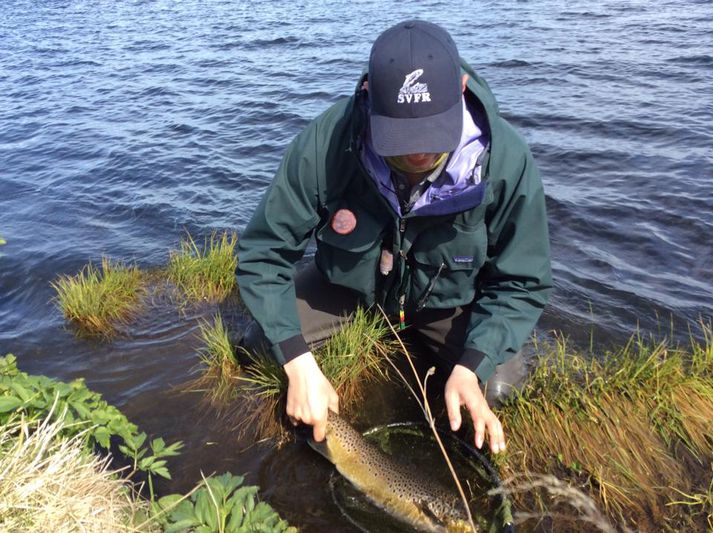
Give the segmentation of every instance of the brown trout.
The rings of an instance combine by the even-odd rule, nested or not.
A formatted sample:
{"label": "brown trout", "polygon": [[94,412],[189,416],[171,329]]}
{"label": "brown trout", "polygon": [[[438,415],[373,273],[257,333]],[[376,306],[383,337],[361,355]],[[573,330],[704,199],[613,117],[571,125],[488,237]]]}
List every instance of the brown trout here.
{"label": "brown trout", "polygon": [[424,475],[397,462],[374,444],[369,442],[340,416],[329,411],[325,440],[321,442],[309,441],[310,446],[334,464],[337,470],[372,502],[386,511],[421,531],[434,532],[471,532],[462,503],[457,494]]}

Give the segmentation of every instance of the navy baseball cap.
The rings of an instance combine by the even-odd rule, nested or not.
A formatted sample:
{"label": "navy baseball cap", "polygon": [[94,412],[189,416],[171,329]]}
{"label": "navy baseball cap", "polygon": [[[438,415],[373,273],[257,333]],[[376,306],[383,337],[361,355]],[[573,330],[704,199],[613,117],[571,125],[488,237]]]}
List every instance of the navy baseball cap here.
{"label": "navy baseball cap", "polygon": [[393,156],[420,153],[440,153],[453,151],[459,144],[462,127],[462,92],[460,62],[456,45],[446,30],[435,24],[418,20],[408,20],[400,23],[388,29],[377,38],[371,50],[368,70],[371,138],[374,149],[380,156]]}

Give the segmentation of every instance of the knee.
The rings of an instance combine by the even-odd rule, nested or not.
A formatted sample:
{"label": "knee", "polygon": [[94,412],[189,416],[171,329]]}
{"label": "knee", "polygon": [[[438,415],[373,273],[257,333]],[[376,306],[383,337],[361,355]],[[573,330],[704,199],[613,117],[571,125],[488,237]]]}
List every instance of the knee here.
{"label": "knee", "polygon": [[485,395],[489,405],[496,405],[502,403],[515,392],[521,389],[525,382],[527,375],[527,368],[522,349],[516,353],[516,354],[503,364],[497,366],[493,376],[486,382],[485,389]]}
{"label": "knee", "polygon": [[269,343],[262,329],[258,323],[253,320],[247,326],[239,342],[239,346],[253,353],[267,353],[269,350]]}

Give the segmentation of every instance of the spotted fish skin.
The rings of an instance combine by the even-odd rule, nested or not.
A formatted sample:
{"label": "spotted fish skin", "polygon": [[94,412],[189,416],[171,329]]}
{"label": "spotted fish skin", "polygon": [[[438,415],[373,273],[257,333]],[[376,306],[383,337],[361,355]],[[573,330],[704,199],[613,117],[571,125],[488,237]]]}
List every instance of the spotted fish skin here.
{"label": "spotted fish skin", "polygon": [[420,531],[432,532],[473,531],[468,525],[462,503],[455,492],[451,491],[420,473],[397,462],[374,444],[368,441],[340,416],[329,411],[325,440],[319,443],[309,440],[310,446],[334,464],[338,471],[359,490],[374,503],[396,517],[403,520]]}

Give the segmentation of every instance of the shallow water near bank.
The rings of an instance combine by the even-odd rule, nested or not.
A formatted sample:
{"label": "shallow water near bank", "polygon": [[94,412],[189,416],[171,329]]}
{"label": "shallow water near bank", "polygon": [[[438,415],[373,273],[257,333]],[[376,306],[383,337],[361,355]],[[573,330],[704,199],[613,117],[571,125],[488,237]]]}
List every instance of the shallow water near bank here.
{"label": "shallow water near bank", "polygon": [[[713,22],[708,1],[564,3],[548,0],[515,2],[401,2],[384,11],[383,2],[290,3],[130,1],[18,0],[0,8],[0,233],[8,243],[0,248],[0,354],[15,352],[24,371],[66,379],[82,377],[148,432],[187,443],[168,488],[191,488],[202,472],[246,472],[285,517],[309,531],[328,531],[340,516],[322,497],[327,470],[312,451],[297,445],[277,453],[237,439],[231,424],[200,405],[200,394],[177,392],[197,368],[197,320],[215,310],[180,311],[161,304],[132,323],[129,336],[102,343],[75,337],[53,305],[50,281],[60,274],[72,274],[103,255],[151,267],[164,265],[186,230],[199,238],[215,229],[242,230],[271,177],[289,140],[325,107],[353,90],[375,35],[399,19],[418,17],[439,21],[453,33],[463,55],[491,85],[504,113],[529,142],[542,173],[547,196],[556,291],[538,329],[556,328],[585,343],[594,329],[596,342],[607,344],[625,339],[638,325],[645,334],[687,336],[687,323],[713,315],[713,155],[712,151]],[[418,415],[386,393],[367,406],[361,428]]]}

